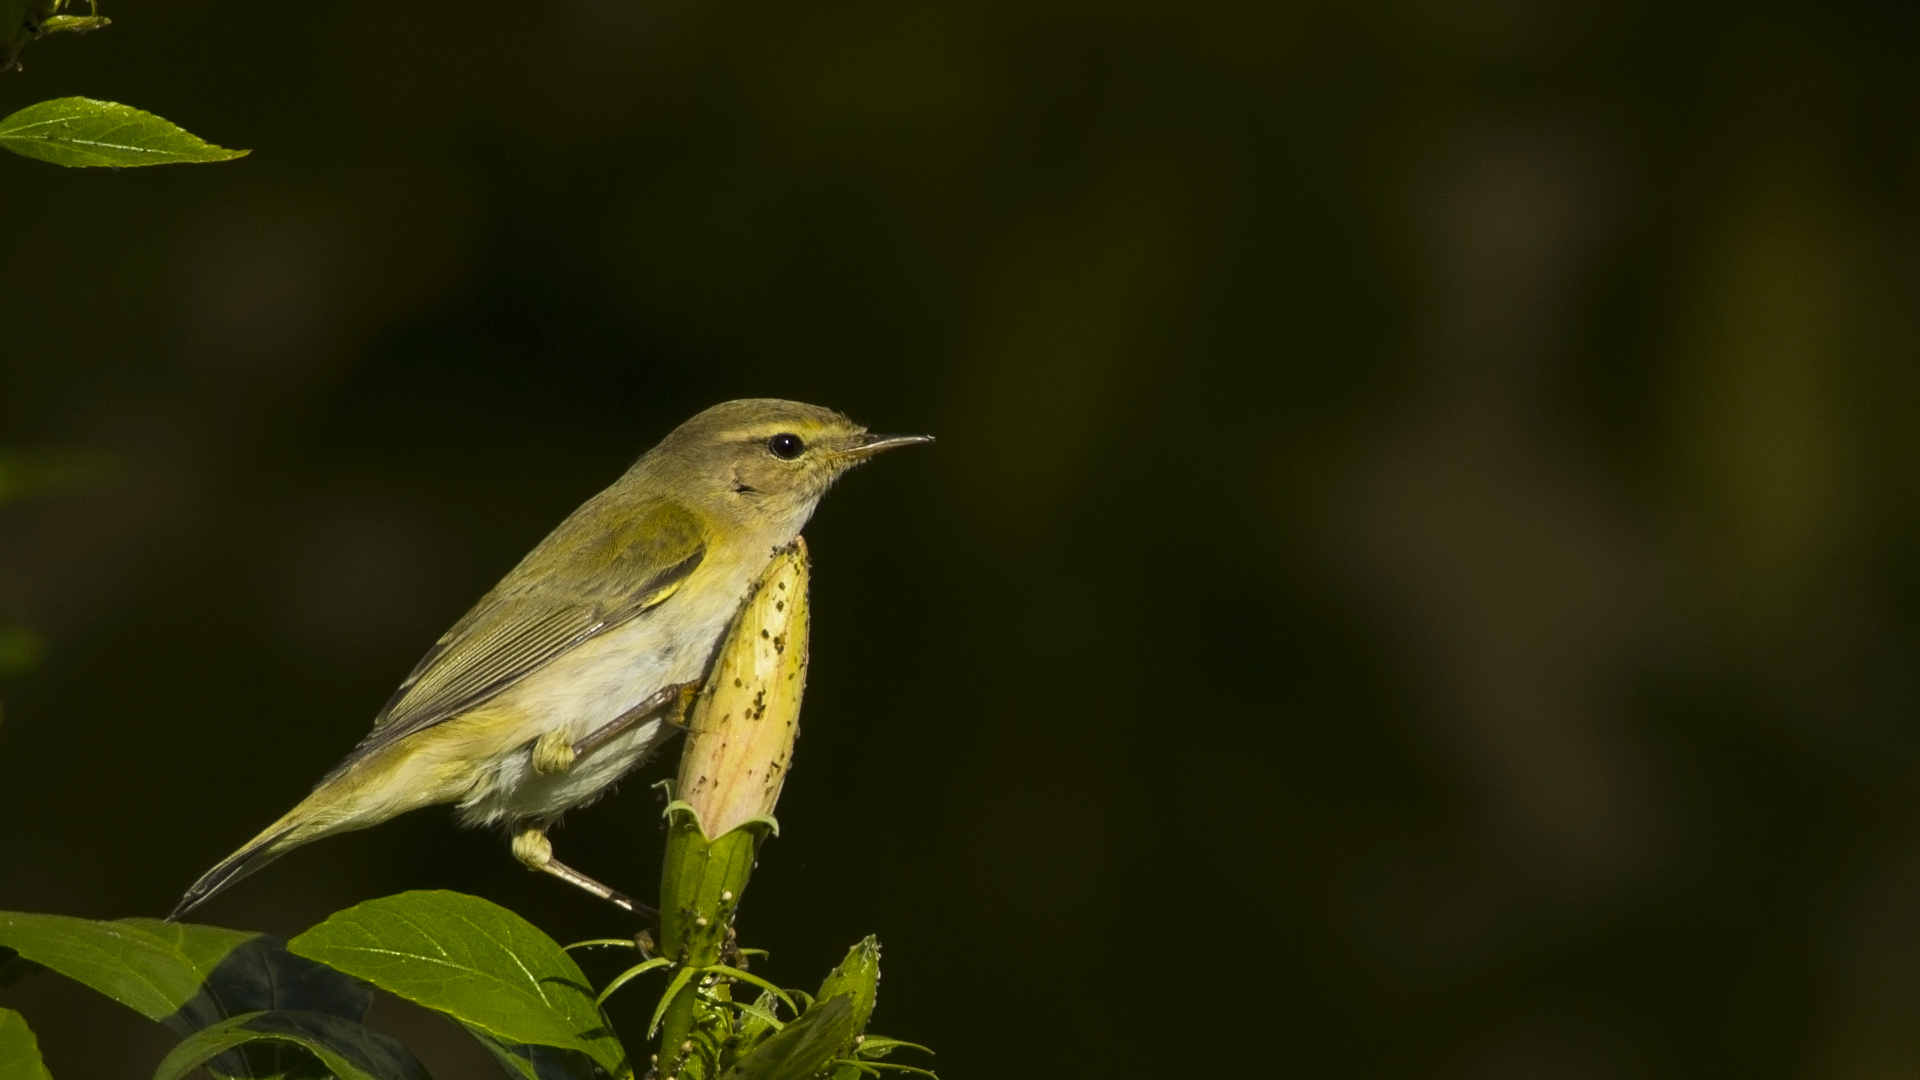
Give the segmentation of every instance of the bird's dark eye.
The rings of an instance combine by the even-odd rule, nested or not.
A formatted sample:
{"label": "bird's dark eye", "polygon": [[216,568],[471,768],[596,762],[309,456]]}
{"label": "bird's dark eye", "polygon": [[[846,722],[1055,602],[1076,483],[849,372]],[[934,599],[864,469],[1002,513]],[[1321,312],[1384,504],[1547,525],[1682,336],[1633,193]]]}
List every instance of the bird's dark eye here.
{"label": "bird's dark eye", "polygon": [[790,433],[780,433],[771,437],[767,443],[769,452],[782,460],[795,460],[806,450],[805,444],[800,436]]}

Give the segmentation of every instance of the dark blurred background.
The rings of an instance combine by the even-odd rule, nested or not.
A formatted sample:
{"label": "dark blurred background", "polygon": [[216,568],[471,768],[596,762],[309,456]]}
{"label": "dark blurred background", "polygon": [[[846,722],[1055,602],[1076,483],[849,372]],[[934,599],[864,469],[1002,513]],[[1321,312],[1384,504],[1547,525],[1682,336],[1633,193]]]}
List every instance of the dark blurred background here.
{"label": "dark blurred background", "polygon": [[[741,925],[780,982],[808,986],[867,931],[887,946],[878,1031],[934,1045],[944,1077],[1909,1078],[1920,1069],[1920,144],[1920,5],[1856,2],[1062,0],[552,0],[107,3],[111,31],[33,45],[0,84],[0,112],[68,93],[135,103],[254,156],[230,165],[104,173],[0,158],[0,448],[104,462],[88,480],[0,510],[0,618],[41,635],[43,661],[2,688],[0,907],[103,917],[163,914],[195,876],[294,803],[353,743],[425,647],[551,526],[684,417],[728,397],[793,396],[941,441],[851,476],[814,523],[816,645],[805,739]],[[300,851],[201,911],[207,921],[292,934],[346,904],[410,888],[461,888],[511,906],[563,941],[633,929],[614,910],[518,868],[497,835],[459,831],[436,809]],[[156,1027],[49,974],[0,993],[30,1017],[61,1080],[146,1076],[172,1040]],[[661,761],[555,834],[562,858],[642,896],[657,883]],[[375,1013],[447,1080],[491,1069],[439,1019],[388,1000]],[[651,992],[622,996],[615,1018],[637,1039]]]}

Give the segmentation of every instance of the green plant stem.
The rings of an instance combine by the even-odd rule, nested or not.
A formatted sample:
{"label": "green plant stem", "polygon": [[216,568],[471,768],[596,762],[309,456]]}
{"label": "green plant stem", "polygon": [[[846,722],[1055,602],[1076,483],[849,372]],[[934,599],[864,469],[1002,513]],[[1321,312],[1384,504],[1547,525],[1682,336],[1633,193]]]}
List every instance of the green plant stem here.
{"label": "green plant stem", "polygon": [[[746,826],[709,841],[693,812],[682,807],[671,811],[662,881],[661,923],[662,955],[683,967],[698,969],[740,960],[730,949],[734,917],[752,870],[760,829]],[[722,1042],[732,1033],[730,1013],[720,1003],[731,995],[724,979],[703,988],[707,976],[698,976],[684,983],[667,1006],[663,1019],[657,1077],[702,1080],[716,1075]]]}

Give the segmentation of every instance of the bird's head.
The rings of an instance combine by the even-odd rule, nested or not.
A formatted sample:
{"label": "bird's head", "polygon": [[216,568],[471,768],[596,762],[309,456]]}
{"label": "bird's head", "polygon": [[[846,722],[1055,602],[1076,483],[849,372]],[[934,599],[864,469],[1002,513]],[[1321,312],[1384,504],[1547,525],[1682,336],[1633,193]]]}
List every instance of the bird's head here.
{"label": "bird's head", "polygon": [[817,406],[775,399],[742,399],[713,406],[678,427],[640,463],[677,490],[685,491],[710,511],[741,520],[793,521],[796,530],[831,485],[848,470],[887,450],[933,441],[926,435],[875,435],[838,412]]}

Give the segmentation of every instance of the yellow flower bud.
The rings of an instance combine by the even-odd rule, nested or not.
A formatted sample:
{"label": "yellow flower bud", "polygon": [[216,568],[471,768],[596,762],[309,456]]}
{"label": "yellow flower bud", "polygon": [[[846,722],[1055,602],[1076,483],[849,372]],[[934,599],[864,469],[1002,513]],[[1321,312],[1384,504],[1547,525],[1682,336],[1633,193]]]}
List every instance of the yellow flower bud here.
{"label": "yellow flower bud", "polygon": [[774,557],[737,617],[690,716],[676,793],[694,809],[706,835],[713,840],[754,819],[772,814],[791,762],[808,662],[808,559],[804,540],[798,540]]}

